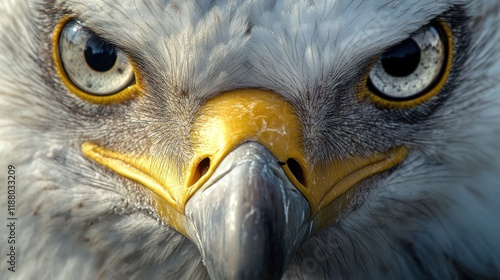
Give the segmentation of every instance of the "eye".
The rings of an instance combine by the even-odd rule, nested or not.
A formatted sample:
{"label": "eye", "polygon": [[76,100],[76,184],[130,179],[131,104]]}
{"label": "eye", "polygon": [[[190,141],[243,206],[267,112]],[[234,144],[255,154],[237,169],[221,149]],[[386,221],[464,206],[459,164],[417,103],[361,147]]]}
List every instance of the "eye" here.
{"label": "eye", "polygon": [[78,20],[71,20],[61,24],[60,31],[55,40],[55,58],[59,73],[67,87],[77,95],[92,102],[105,103],[122,100],[133,95],[133,87],[135,84],[135,74],[131,63],[125,53],[112,44],[99,37],[86,28]]}
{"label": "eye", "polygon": [[417,103],[423,102],[438,93],[444,85],[448,77],[451,63],[451,32],[445,23],[435,23],[424,27],[420,31],[410,38],[391,48],[383,53],[375,64],[371,71],[367,82],[367,86],[370,92],[378,97],[378,101],[384,101],[393,102],[389,105],[398,106],[412,105],[416,102],[406,103],[404,102],[417,100]]}

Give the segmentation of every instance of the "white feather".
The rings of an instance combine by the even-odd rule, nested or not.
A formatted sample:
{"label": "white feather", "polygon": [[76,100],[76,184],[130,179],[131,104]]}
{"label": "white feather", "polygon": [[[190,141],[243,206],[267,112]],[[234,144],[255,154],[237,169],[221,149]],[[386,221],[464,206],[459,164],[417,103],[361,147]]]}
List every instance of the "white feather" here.
{"label": "white feather", "polygon": [[[291,100],[314,100],[303,105],[312,121],[321,116],[322,101],[325,94],[341,95],[350,93],[330,90],[356,74],[357,67],[407,36],[454,5],[463,5],[470,18],[469,28],[474,31],[468,59],[464,61],[459,85],[423,128],[413,135],[411,153],[403,165],[389,176],[378,180],[359,208],[344,215],[338,222],[308,241],[297,254],[285,276],[292,279],[452,279],[462,276],[499,278],[500,272],[500,182],[500,61],[499,4],[493,1],[398,1],[290,1],[134,1],[117,6],[117,1],[57,1],[51,14],[42,11],[51,1],[0,0],[0,184],[7,184],[7,165],[16,165],[17,265],[15,273],[7,272],[9,265],[1,253],[0,274],[15,279],[125,279],[208,278],[199,253],[189,240],[153,218],[155,209],[147,206],[151,197],[128,181],[93,165],[80,154],[79,146],[83,138],[104,134],[112,125],[101,127],[99,118],[78,119],[78,114],[66,107],[70,104],[81,110],[97,110],[66,92],[52,92],[60,83],[54,71],[44,72],[52,56],[50,45],[53,23],[48,17],[64,15],[63,8],[83,20],[88,27],[132,53],[139,54],[145,63],[141,67],[156,77],[153,87],[162,89],[164,95],[175,94],[177,88],[187,88],[199,102],[220,92],[243,87],[269,88]],[[7,192],[0,189],[0,219],[6,222]],[[312,144],[320,139],[314,123],[307,135]],[[3,253],[7,245],[4,238],[0,243]],[[2,225],[0,232],[4,237],[6,228]]]}

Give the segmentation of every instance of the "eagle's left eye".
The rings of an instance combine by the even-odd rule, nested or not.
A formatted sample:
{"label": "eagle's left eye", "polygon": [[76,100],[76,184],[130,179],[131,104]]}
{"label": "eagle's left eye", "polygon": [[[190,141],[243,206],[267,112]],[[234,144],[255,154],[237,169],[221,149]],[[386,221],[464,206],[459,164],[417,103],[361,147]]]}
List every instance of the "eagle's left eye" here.
{"label": "eagle's left eye", "polygon": [[71,20],[64,23],[60,28],[60,32],[55,40],[55,61],[62,79],[68,88],[77,95],[87,100],[99,103],[106,103],[110,101],[117,101],[116,95],[121,96],[118,100],[122,100],[130,95],[130,89],[135,83],[135,75],[132,64],[125,53],[112,44],[106,41],[87,29],[77,20]]}
{"label": "eagle's left eye", "polygon": [[449,54],[451,50],[451,43],[447,36],[449,31],[444,23],[437,22],[426,26],[413,36],[385,51],[380,57],[370,72],[367,84],[368,90],[382,100],[394,103],[409,101],[414,100],[427,95],[434,95],[441,89],[448,76],[450,63]]}

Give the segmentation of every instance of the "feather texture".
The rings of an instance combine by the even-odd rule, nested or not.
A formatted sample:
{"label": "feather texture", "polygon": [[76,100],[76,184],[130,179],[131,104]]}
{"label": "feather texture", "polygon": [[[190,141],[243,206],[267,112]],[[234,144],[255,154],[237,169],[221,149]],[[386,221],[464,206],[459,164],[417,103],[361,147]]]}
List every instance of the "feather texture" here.
{"label": "feather texture", "polygon": [[[253,87],[271,89],[285,98],[295,107],[303,126],[304,143],[309,161],[319,164],[359,152],[381,151],[399,144],[409,148],[409,156],[399,167],[367,180],[361,187],[354,204],[332,225],[307,241],[298,252],[285,275],[286,279],[493,279],[500,277],[500,142],[500,5],[494,1],[435,0],[431,1],[241,0],[187,1],[165,0],[130,0],[125,4],[110,0],[25,1],[0,0],[0,183],[7,184],[7,165],[16,166],[17,264],[16,273],[6,272],[9,265],[2,256],[0,272],[14,279],[208,279],[199,251],[189,240],[164,223],[159,216],[150,193],[140,186],[84,159],[79,148],[83,141],[92,140],[120,150],[166,154],[176,163],[191,153],[188,137],[193,119],[202,103],[219,93],[238,88]],[[355,92],[374,58],[437,18],[449,21],[455,35],[454,63],[450,81],[438,98],[409,111],[380,109],[369,102],[357,102]],[[144,96],[126,103],[107,106],[91,104],[79,99],[67,90],[56,73],[52,53],[54,28],[63,17],[78,17],[86,27],[123,50],[135,61],[144,85]],[[0,192],[0,219],[7,222],[7,193],[4,187]],[[1,251],[5,252],[6,241],[0,241]]]}

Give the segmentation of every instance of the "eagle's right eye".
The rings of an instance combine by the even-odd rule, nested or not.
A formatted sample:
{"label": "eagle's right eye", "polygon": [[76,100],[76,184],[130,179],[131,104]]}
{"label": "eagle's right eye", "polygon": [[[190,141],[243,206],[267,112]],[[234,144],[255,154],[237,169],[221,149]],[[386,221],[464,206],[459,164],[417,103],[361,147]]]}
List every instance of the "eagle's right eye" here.
{"label": "eagle's right eye", "polygon": [[60,32],[55,40],[55,58],[61,78],[68,88],[80,97],[98,103],[106,103],[110,101],[117,101],[109,98],[113,96],[118,95],[125,99],[129,93],[127,91],[134,87],[136,80],[133,66],[125,53],[112,44],[104,40],[86,28],[77,20],[69,20],[60,27]]}

